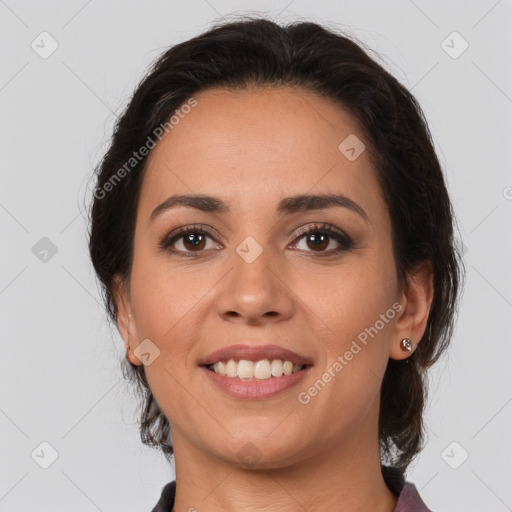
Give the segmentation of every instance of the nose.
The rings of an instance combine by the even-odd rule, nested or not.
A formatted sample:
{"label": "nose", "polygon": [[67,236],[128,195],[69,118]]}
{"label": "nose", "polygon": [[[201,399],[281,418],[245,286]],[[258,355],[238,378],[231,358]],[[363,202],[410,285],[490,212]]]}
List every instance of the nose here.
{"label": "nose", "polygon": [[219,284],[215,307],[220,317],[226,321],[256,325],[272,323],[287,320],[292,316],[295,308],[294,295],[286,282],[286,271],[277,264],[271,253],[270,249],[264,249],[253,261],[244,258],[237,253],[233,253],[232,263],[234,267]]}

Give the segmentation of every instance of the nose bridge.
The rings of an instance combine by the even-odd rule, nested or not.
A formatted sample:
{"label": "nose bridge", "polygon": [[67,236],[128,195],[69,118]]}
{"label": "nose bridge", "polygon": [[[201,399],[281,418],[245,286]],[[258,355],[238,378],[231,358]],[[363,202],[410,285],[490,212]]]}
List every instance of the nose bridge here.
{"label": "nose bridge", "polygon": [[[273,248],[263,239],[261,245],[253,236],[248,236],[235,247],[230,259],[230,265],[234,266],[217,297],[216,306],[218,314],[226,318],[240,318],[252,323],[261,321],[263,317],[271,317],[286,318],[292,313],[293,303],[291,295],[282,279],[283,273],[279,271],[281,262],[278,255],[273,255]],[[263,238],[265,234],[261,233],[258,237]]]}

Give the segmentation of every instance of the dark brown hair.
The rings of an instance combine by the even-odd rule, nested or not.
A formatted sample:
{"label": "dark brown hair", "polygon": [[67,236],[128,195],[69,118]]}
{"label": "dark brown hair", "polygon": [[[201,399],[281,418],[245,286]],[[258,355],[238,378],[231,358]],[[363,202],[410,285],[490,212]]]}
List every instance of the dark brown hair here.
{"label": "dark brown hair", "polygon": [[[216,25],[201,35],[170,48],[158,58],[136,89],[131,101],[116,123],[110,147],[96,170],[97,182],[90,214],[89,250],[111,321],[117,325],[117,314],[113,291],[116,276],[129,281],[133,254],[133,241],[138,199],[147,157],[141,158],[128,171],[126,165],[135,150],[143,146],[158,127],[168,122],[172,115],[196,93],[214,87],[236,90],[266,86],[286,86],[313,91],[338,103],[359,122],[391,217],[394,255],[400,284],[404,284],[420,262],[427,260],[432,264],[434,280],[434,296],[425,333],[413,355],[403,361],[389,360],[382,384],[379,429],[381,460],[390,463],[404,472],[423,447],[424,435],[423,414],[427,393],[426,370],[437,361],[448,345],[452,336],[459,292],[464,270],[460,253],[454,237],[454,217],[443,175],[423,112],[412,94],[370,56],[361,43],[312,22],[296,22],[283,27],[265,18],[249,18]],[[169,461],[173,452],[170,425],[149,389],[144,368],[123,360],[123,374],[136,384],[141,397],[141,439],[144,444],[160,448]]]}

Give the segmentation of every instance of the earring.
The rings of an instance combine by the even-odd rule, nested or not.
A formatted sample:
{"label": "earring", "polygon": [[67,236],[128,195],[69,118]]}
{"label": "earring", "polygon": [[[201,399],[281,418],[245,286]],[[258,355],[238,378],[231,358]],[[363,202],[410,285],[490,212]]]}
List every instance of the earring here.
{"label": "earring", "polygon": [[412,352],[412,343],[411,339],[407,338],[403,338],[400,344],[402,351],[407,352]]}

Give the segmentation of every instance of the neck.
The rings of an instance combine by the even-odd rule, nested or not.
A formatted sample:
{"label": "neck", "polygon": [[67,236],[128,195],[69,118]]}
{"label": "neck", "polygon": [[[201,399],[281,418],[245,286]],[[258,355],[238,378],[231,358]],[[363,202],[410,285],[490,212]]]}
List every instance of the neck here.
{"label": "neck", "polygon": [[226,512],[244,511],[287,512],[302,510],[313,512],[332,510],[339,512],[361,512],[369,510],[376,512],[392,512],[397,500],[396,496],[389,490],[382,476],[378,442],[368,443],[368,437],[359,430],[350,441],[336,446],[329,442],[325,449],[285,467],[243,468],[234,461],[223,459],[195,448],[178,432],[173,431],[176,469],[176,497],[173,512],[193,510],[208,512],[222,510]]}

